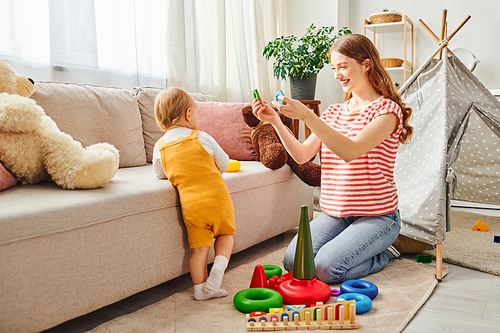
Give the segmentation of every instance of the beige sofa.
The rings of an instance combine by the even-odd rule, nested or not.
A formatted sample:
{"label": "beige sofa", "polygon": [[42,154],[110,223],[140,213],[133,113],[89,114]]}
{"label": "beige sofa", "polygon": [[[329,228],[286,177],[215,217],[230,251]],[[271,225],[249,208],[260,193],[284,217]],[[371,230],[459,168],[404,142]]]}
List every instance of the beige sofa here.
{"label": "beige sofa", "polygon": [[[188,259],[190,252],[181,216],[177,190],[166,180],[155,179],[150,162],[153,144],[162,134],[154,122],[153,109],[154,96],[161,90],[156,88],[140,88],[132,90],[98,87],[86,85],[39,82],[32,97],[56,122],[61,129],[86,146],[98,142],[108,142],[120,149],[120,167],[111,182],[103,188],[92,190],[63,190],[53,183],[15,186],[0,193],[0,332],[37,332],[90,312],[188,272]],[[199,127],[211,134],[231,151],[230,156],[242,161],[241,171],[223,174],[234,204],[236,223],[234,252],[238,252],[297,226],[301,205],[309,205],[312,215],[313,189],[298,179],[287,165],[275,171],[266,168],[259,162],[253,161],[249,136],[250,130],[244,126],[241,114],[242,103],[201,103],[200,118],[204,118]],[[199,101],[204,101],[206,97],[200,94],[192,94]]]}

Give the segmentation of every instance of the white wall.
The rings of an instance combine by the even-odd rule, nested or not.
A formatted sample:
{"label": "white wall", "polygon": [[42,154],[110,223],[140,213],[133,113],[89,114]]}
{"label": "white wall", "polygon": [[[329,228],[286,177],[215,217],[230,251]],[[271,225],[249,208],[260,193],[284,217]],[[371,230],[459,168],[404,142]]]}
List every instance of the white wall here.
{"label": "white wall", "polygon": [[437,48],[437,44],[418,22],[421,18],[439,37],[443,10],[447,8],[448,36],[470,14],[471,18],[450,41],[449,46],[451,50],[458,48],[467,48],[481,61],[473,72],[488,89],[500,89],[500,65],[497,60],[500,55],[500,0],[478,0],[474,1],[466,0],[420,0],[416,1],[408,0],[350,0],[350,26],[355,33],[363,33],[363,19],[368,19],[371,14],[378,12],[385,8],[392,9],[407,15],[415,24],[415,61],[417,69]]}
{"label": "white wall", "polygon": [[[500,89],[500,63],[494,59],[500,58],[500,0],[478,0],[474,2],[467,0],[327,0],[284,0],[287,24],[285,35],[294,34],[300,37],[311,22],[318,26],[334,25],[339,26],[347,26],[355,33],[363,33],[363,19],[368,19],[370,15],[386,8],[406,14],[415,24],[415,68],[419,67],[433,52],[438,47],[436,43],[418,22],[420,18],[439,36],[443,8],[447,9],[448,35],[470,14],[471,18],[450,42],[450,49],[463,48],[469,49],[481,61],[473,72],[488,89]],[[343,101],[343,95],[338,84],[335,80],[331,70],[325,67],[318,75],[318,84],[315,98],[322,101],[321,110],[325,109],[329,104]],[[287,93],[288,83],[283,89]]]}

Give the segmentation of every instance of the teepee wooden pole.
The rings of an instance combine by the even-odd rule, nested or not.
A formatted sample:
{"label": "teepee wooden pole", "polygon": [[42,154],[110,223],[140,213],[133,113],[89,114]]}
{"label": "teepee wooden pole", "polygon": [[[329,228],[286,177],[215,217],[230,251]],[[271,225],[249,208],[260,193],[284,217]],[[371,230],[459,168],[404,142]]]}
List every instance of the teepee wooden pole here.
{"label": "teepee wooden pole", "polygon": [[437,49],[436,50],[431,56],[431,58],[432,58],[438,54],[441,50],[447,46],[447,43],[440,42],[440,44],[439,44]]}
{"label": "teepee wooden pole", "polygon": [[442,281],[443,277],[442,270],[442,244],[436,244],[436,278],[438,281]]}
{"label": "teepee wooden pole", "polygon": [[464,18],[464,20],[452,33],[452,34],[447,37],[447,41],[449,42],[454,36],[463,26],[471,17],[469,14],[465,20]]}
{"label": "teepee wooden pole", "polygon": [[[446,18],[447,14],[447,10],[445,9],[443,9],[442,20],[441,26],[441,30],[440,41],[442,41],[445,37]],[[443,59],[442,58],[442,49],[439,53],[439,60]]]}
{"label": "teepee wooden pole", "polygon": [[469,14],[468,16],[447,38],[439,41],[439,45],[435,52],[430,56],[433,57],[440,52],[443,48],[447,47],[448,43],[454,36],[463,26],[471,17]]}
{"label": "teepee wooden pole", "polygon": [[[421,25],[431,36],[437,43],[440,43],[440,39],[435,34],[420,18],[418,22],[421,24]],[[453,54],[452,52],[448,47],[447,51],[450,56],[454,55]]]}

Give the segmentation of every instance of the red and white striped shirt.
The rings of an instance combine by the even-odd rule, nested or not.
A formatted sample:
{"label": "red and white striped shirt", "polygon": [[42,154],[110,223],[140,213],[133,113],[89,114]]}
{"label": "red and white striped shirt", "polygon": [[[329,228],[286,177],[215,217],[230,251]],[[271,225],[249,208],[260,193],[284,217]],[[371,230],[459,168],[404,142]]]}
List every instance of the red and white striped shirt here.
{"label": "red and white striped shirt", "polygon": [[350,216],[375,216],[394,212],[398,207],[398,197],[393,175],[394,165],[396,157],[403,120],[401,108],[397,103],[387,98],[379,98],[368,105],[359,112],[349,112],[345,103],[331,105],[323,112],[321,119],[328,125],[347,137],[353,138],[368,124],[378,116],[388,113],[394,113],[398,116],[399,122],[398,128],[379,145],[367,153],[348,163],[341,159],[323,144],[321,150],[321,193],[320,204],[323,212],[331,216],[341,217]]}

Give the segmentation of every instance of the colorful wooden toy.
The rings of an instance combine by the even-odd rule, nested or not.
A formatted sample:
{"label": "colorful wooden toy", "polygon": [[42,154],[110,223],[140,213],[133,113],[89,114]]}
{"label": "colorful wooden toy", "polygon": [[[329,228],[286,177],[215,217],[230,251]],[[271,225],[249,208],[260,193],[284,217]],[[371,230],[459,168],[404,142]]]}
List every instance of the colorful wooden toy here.
{"label": "colorful wooden toy", "polygon": [[261,99],[260,98],[260,97],[259,93],[257,89],[254,89],[252,93],[253,94],[253,98],[257,100]]}
{"label": "colorful wooden toy", "polygon": [[275,276],[279,276],[278,277],[282,275],[282,270],[279,266],[273,265],[263,265],[263,266],[267,279],[269,279]]}
{"label": "colorful wooden toy", "polygon": [[277,308],[282,306],[283,300],[282,296],[278,292],[271,289],[265,288],[248,288],[250,289],[245,289],[239,292],[234,296],[233,301],[234,306],[240,311],[246,313],[251,313],[257,311],[269,311],[270,308]]}
{"label": "colorful wooden toy", "polygon": [[283,92],[281,91],[283,90],[280,90],[274,93],[274,100],[275,102],[283,105],[284,103],[283,101],[278,99],[279,96],[285,96]]}
{"label": "colorful wooden toy", "polygon": [[363,280],[349,280],[344,282],[340,286],[340,290],[341,294],[350,293],[357,293],[367,295],[370,299],[374,299],[378,294],[378,289],[376,285],[371,282]]}
{"label": "colorful wooden toy", "polygon": [[277,314],[269,314],[251,317],[247,313],[246,320],[246,325],[247,331],[275,331],[318,330],[349,329],[359,328],[356,318],[356,300],[347,301],[343,300],[338,300],[337,304],[323,304],[319,301],[315,306],[287,311]]}
{"label": "colorful wooden toy", "polygon": [[241,167],[241,163],[237,160],[231,159],[229,161],[229,165],[227,169],[226,168],[226,172],[234,172],[239,171]]}
{"label": "colorful wooden toy", "polygon": [[305,305],[287,305],[286,308],[290,311],[304,309],[305,307]]}
{"label": "colorful wooden toy", "polygon": [[423,263],[432,263],[432,255],[417,255],[416,258],[416,262]]}
{"label": "colorful wooden toy", "polygon": [[272,277],[268,280],[269,284],[269,288],[274,289],[272,290],[277,290],[279,285],[284,281],[292,279],[293,275],[293,272],[289,272],[285,274],[280,276],[281,277],[275,276]]}
{"label": "colorful wooden toy", "polygon": [[487,232],[489,228],[488,225],[487,225],[479,219],[478,219],[474,226],[473,225],[473,230]]}
{"label": "colorful wooden toy", "polygon": [[265,272],[263,265],[257,264],[254,269],[254,271],[249,288],[269,288],[269,285]]}
{"label": "colorful wooden toy", "polygon": [[331,296],[336,297],[340,295],[341,293],[341,291],[337,289],[332,288],[331,291]]}
{"label": "colorful wooden toy", "polygon": [[337,297],[336,302],[339,300],[346,300],[344,301],[355,300],[356,302],[356,314],[359,314],[367,312],[371,309],[372,305],[372,300],[367,295],[358,293],[344,293],[346,294],[342,294]]}
{"label": "colorful wooden toy", "polygon": [[329,300],[331,296],[331,289],[329,285],[316,279],[316,274],[315,270],[310,227],[309,223],[308,206],[304,205],[301,208],[301,212],[294,263],[292,279],[284,281],[278,286],[277,290],[282,296],[285,303],[290,304],[313,304],[317,302],[325,302]]}

